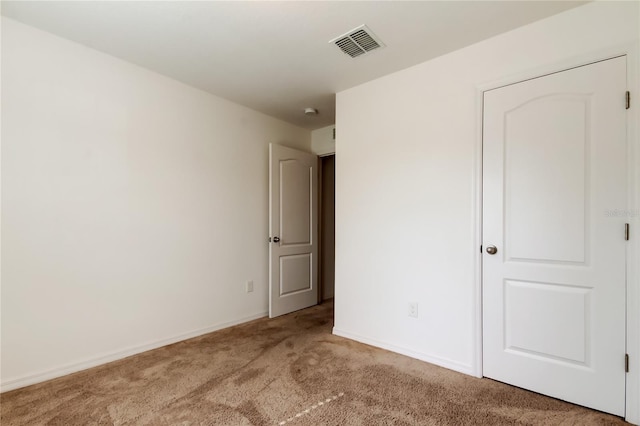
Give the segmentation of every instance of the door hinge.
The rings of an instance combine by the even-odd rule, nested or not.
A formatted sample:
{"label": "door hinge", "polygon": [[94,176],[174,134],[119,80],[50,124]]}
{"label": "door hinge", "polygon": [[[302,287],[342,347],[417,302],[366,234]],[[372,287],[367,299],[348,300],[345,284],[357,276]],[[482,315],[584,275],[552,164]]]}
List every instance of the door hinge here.
{"label": "door hinge", "polygon": [[625,94],[626,102],[626,109],[630,109],[630,91],[626,91],[626,96]]}
{"label": "door hinge", "polygon": [[625,372],[629,373],[629,355],[627,354],[625,354]]}
{"label": "door hinge", "polygon": [[628,241],[629,239],[630,231],[630,227],[629,223],[625,223],[625,240]]}

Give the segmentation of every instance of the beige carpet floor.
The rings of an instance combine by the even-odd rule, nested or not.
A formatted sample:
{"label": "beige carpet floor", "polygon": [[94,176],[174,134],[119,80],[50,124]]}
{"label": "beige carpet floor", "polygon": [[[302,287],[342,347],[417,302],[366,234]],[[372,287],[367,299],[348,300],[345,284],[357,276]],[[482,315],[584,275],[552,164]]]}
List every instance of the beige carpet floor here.
{"label": "beige carpet floor", "polygon": [[1,426],[19,425],[354,425],[625,425],[621,419],[489,380],[474,378],[406,357],[331,335],[332,321],[332,304],[324,304],[275,319],[262,319],[165,347],[44,383],[5,393],[0,396]]}

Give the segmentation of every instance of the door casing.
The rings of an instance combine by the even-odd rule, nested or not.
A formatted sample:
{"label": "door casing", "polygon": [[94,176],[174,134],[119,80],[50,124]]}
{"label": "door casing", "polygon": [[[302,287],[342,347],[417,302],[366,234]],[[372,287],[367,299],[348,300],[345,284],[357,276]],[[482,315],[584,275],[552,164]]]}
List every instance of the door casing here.
{"label": "door casing", "polygon": [[[630,357],[630,370],[626,379],[626,420],[636,424],[640,423],[640,237],[640,214],[632,214],[640,211],[640,92],[639,84],[640,74],[638,53],[640,49],[640,43],[631,43],[592,53],[523,72],[493,82],[477,86],[476,91],[476,141],[475,145],[473,183],[474,191],[472,200],[474,220],[474,287],[473,291],[474,347],[472,370],[476,377],[483,377],[482,348],[483,341],[482,324],[482,256],[480,249],[482,242],[482,196],[483,98],[486,91],[601,61],[622,56],[627,56],[627,87],[631,94],[631,108],[627,111],[628,171],[628,185],[627,204],[630,214],[627,221],[631,224],[630,239],[627,244],[626,262],[627,266],[627,316],[626,321],[627,331],[626,340],[627,352]],[[621,103],[625,94],[621,93]]]}

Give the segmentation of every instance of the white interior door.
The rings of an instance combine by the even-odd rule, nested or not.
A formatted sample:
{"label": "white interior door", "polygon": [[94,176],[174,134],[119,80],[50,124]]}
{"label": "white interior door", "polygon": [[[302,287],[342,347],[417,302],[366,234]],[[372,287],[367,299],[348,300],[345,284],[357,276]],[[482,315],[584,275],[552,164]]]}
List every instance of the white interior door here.
{"label": "white interior door", "polygon": [[626,88],[626,57],[620,57],[488,91],[484,97],[483,155],[483,376],[623,417],[625,411],[625,219],[610,213],[627,207],[626,128],[625,94]]}
{"label": "white interior door", "polygon": [[318,239],[317,206],[318,194],[317,157],[312,154],[277,145],[270,144],[270,266],[269,313],[270,317],[278,316],[317,304],[318,300],[317,280],[318,260]]}

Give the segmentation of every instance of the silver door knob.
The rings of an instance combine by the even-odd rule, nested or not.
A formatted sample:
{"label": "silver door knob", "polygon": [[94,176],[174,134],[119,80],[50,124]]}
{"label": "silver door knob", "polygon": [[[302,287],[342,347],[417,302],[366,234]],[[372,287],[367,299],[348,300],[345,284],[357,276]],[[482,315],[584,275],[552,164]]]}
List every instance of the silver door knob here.
{"label": "silver door knob", "polygon": [[491,245],[491,246],[486,247],[486,252],[491,255],[492,255],[496,254],[498,250],[495,246]]}
{"label": "silver door knob", "polygon": [[273,237],[273,242],[276,243],[280,242],[280,238],[278,236],[274,236],[276,237]]}

